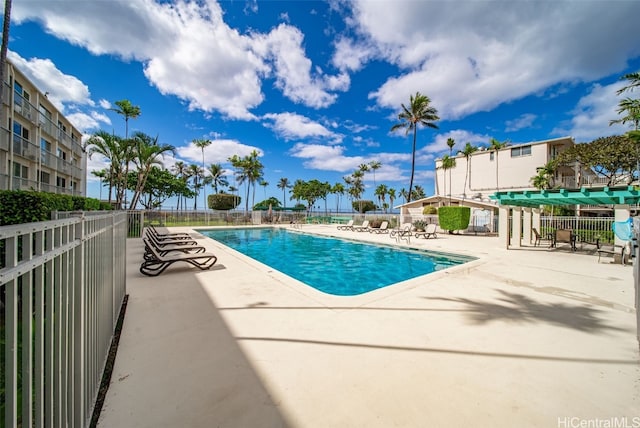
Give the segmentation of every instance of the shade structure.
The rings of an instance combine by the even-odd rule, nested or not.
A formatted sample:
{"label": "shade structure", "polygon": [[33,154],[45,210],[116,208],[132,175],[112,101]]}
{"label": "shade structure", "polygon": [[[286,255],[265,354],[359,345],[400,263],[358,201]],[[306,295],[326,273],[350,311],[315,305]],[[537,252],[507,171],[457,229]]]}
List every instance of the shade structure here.
{"label": "shade structure", "polygon": [[527,207],[537,208],[542,205],[634,205],[640,203],[640,190],[634,186],[619,186],[615,187],[605,187],[573,189],[560,189],[529,191],[515,191],[497,192],[489,197],[497,201],[499,205]]}

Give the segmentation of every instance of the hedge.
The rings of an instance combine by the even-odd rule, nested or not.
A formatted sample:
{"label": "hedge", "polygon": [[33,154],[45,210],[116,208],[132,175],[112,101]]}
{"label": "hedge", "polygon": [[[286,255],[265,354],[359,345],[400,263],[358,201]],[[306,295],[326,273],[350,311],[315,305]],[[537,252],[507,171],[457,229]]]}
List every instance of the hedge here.
{"label": "hedge", "polygon": [[438,213],[439,225],[442,230],[452,231],[459,230],[464,230],[468,228],[471,216],[471,211],[470,207],[454,206],[446,206],[438,208]]}

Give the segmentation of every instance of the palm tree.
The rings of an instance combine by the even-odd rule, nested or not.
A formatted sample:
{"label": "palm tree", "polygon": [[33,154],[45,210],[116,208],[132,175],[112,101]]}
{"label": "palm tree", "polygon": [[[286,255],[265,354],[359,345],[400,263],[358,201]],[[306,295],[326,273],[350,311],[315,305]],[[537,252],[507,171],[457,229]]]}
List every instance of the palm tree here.
{"label": "palm tree", "polygon": [[634,130],[640,130],[640,99],[627,98],[622,100],[618,104],[619,108],[615,111],[620,115],[625,114],[625,116],[619,119],[611,120],[610,121],[609,125],[618,124],[616,123],[625,124],[630,121],[634,126]]}
{"label": "palm tree", "polygon": [[[188,180],[188,169],[186,165],[183,161],[176,161],[172,168],[171,168],[176,177],[182,180],[186,184]],[[177,209],[184,209],[185,203],[185,195],[178,195]]]}
{"label": "palm tree", "polygon": [[213,189],[215,195],[219,192],[219,186],[228,186],[228,181],[225,176],[223,167],[219,164],[212,164],[207,168],[210,174],[211,182]]}
{"label": "palm tree", "polygon": [[236,179],[239,184],[246,183],[246,190],[245,211],[248,211],[248,201],[249,191],[252,185],[253,187],[253,197],[252,206],[255,205],[255,182],[262,177],[263,165],[259,160],[257,151],[253,150],[251,154],[242,158],[237,155],[230,156],[229,161],[236,170]]}
{"label": "palm tree", "polygon": [[474,146],[469,142],[467,142],[463,150],[458,153],[464,155],[466,162],[466,169],[465,182],[463,190],[463,200],[466,196],[467,180],[470,174],[470,165],[471,155],[477,151],[478,147]]}
{"label": "palm tree", "polygon": [[388,188],[389,202],[390,200],[389,204],[391,209],[393,209],[393,203],[396,198],[396,190],[392,188]]}
{"label": "palm tree", "polygon": [[[363,182],[364,180],[365,175],[369,170],[369,165],[364,163],[359,165],[358,170],[362,173],[361,177],[360,177]],[[363,185],[363,189],[365,188],[364,183],[362,183]],[[364,189],[363,192],[364,194]]]}
{"label": "palm tree", "polygon": [[189,178],[193,178],[193,187],[195,196],[194,201],[194,211],[198,210],[197,209],[197,201],[202,184],[201,180],[204,176],[204,173],[201,167],[195,164],[190,164],[187,168]]}
{"label": "palm tree", "polygon": [[365,189],[364,186],[363,181],[365,170],[362,168],[364,164],[359,166],[361,168],[353,172],[352,177],[353,178],[349,192],[355,199],[359,201],[359,212],[363,213],[362,212],[362,207],[363,203],[362,199],[362,195]]}
{"label": "palm tree", "polygon": [[411,131],[413,132],[412,161],[410,181],[407,203],[411,201],[415,169],[416,143],[417,131],[417,125],[421,124],[424,126],[436,129],[438,128],[434,122],[439,120],[437,109],[429,105],[431,101],[429,97],[421,94],[418,91],[415,96],[410,97],[409,108],[402,103],[402,111],[398,116],[399,123],[392,126],[391,131],[395,131],[399,129],[405,129],[406,136]]}
{"label": "palm tree", "polygon": [[376,184],[375,171],[381,168],[382,165],[380,161],[375,160],[370,162],[369,163],[369,167],[370,169],[373,173],[374,189],[377,185]]}
{"label": "palm tree", "polygon": [[283,206],[285,210],[286,208],[286,191],[289,187],[290,189],[290,184],[288,178],[280,178],[280,179],[277,185],[277,188],[282,189],[283,193]]}
{"label": "palm tree", "polygon": [[623,75],[621,79],[625,79],[630,83],[617,91],[617,95],[621,94],[628,91],[633,91],[635,88],[640,86],[640,71],[636,72]]}
{"label": "palm tree", "polygon": [[102,194],[103,180],[107,179],[108,172],[105,168],[101,170],[95,170],[91,171],[91,174],[96,177],[99,178],[100,183],[99,194],[99,199],[102,200]]}
{"label": "palm tree", "polygon": [[497,139],[493,138],[490,141],[489,149],[492,154],[494,154],[496,163],[496,192],[499,191],[498,170],[499,162],[498,164],[499,154],[499,150],[507,146],[508,142],[499,142]]}
{"label": "palm tree", "polygon": [[[205,164],[204,153],[204,149],[213,143],[210,140],[206,139],[195,139],[191,141],[195,146],[201,149],[202,153],[202,165],[203,175],[205,171],[206,173]],[[207,208],[206,200],[207,198],[206,192],[206,188],[203,184],[204,195],[205,209]]]}
{"label": "palm tree", "polygon": [[125,99],[114,102],[118,108],[112,108],[111,110],[123,116],[125,120],[125,139],[128,139],[128,120],[131,118],[135,118],[140,117],[141,111],[139,106],[135,106],[128,100]]}
{"label": "palm tree", "polygon": [[[377,196],[381,206],[384,206],[387,193],[388,193],[388,189],[386,185],[382,184],[378,186],[377,186],[375,190],[375,195]],[[383,211],[386,213],[386,210]]]}
{"label": "palm tree", "polygon": [[447,141],[447,147],[448,145],[450,151],[449,156],[449,157],[453,159],[453,166],[449,168],[449,185],[450,189],[449,194],[449,205],[451,205],[451,193],[452,193],[451,189],[452,185],[451,174],[451,169],[456,166],[455,165],[455,160],[452,156],[453,148],[455,145],[455,140],[452,138],[448,138]]}
{"label": "palm tree", "polygon": [[335,183],[330,192],[336,195],[336,215],[339,211],[340,201],[340,196],[345,194],[345,190],[346,190],[343,184],[341,183]]}
{"label": "palm tree", "polygon": [[265,200],[267,199],[266,194],[266,190],[269,185],[269,181],[268,183],[266,180],[262,179],[261,181],[260,179],[259,185],[263,187],[264,192],[264,196]]}
{"label": "palm tree", "polygon": [[408,197],[408,193],[406,189],[402,188],[399,193],[399,194],[403,199],[405,204],[407,201]]}
{"label": "palm tree", "polygon": [[139,200],[146,183],[148,177],[151,170],[154,165],[162,165],[159,158],[164,156],[165,153],[170,152],[175,155],[175,148],[170,145],[162,145],[158,144],[158,137],[153,138],[145,134],[138,133],[134,139],[135,145],[133,162],[137,169],[136,172],[137,179],[129,209],[134,211]]}
{"label": "palm tree", "polygon": [[[456,166],[456,159],[448,155],[444,155],[442,159],[442,164],[441,168],[443,169],[444,184],[444,190],[446,195],[446,171],[449,170],[449,171]],[[449,174],[449,205],[451,205],[451,174]]]}
{"label": "palm tree", "polygon": [[96,153],[104,157],[109,161],[108,180],[109,187],[108,202],[111,206],[112,198],[112,191],[115,186],[117,195],[118,191],[118,186],[120,183],[116,181],[121,165],[121,157],[122,153],[121,146],[121,138],[109,133],[105,131],[98,131],[88,139],[86,145],[89,159]]}
{"label": "palm tree", "polygon": [[419,185],[416,185],[413,191],[413,195],[412,196],[414,200],[425,198],[425,193],[423,187]]}

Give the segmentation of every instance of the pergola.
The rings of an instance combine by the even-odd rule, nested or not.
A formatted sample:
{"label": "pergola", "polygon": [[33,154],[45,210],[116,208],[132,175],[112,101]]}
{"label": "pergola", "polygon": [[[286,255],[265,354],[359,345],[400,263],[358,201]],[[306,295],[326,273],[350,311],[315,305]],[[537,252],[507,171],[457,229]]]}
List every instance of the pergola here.
{"label": "pergola", "polygon": [[[531,227],[539,227],[540,219],[540,207],[544,205],[614,205],[615,221],[625,221],[630,215],[630,206],[640,203],[640,189],[634,186],[617,186],[615,187],[607,187],[572,189],[559,189],[532,191],[511,191],[497,192],[490,198],[497,201],[499,205],[499,236],[505,240],[505,245],[509,248],[509,211],[513,209],[513,229],[511,235],[516,247],[521,246],[521,240],[531,241]],[[524,223],[533,226],[521,228],[514,225],[520,225],[524,218]]]}
{"label": "pergola", "polygon": [[562,189],[532,191],[516,191],[497,192],[490,198],[498,201],[499,205],[518,206],[523,207],[538,208],[542,205],[632,205],[640,203],[640,190],[632,186],[616,187],[584,188],[574,190]]}

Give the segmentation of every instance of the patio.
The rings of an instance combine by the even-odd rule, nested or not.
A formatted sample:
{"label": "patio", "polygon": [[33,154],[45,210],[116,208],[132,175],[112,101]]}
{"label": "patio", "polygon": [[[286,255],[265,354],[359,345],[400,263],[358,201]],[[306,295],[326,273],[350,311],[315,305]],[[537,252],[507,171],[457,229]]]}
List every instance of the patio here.
{"label": "patio", "polygon": [[[143,254],[140,239],[127,240],[128,306],[113,375],[99,423],[100,427],[279,427],[500,426],[557,426],[567,418],[596,419],[639,417],[640,375],[632,267],[598,262],[595,255],[535,247],[507,250],[497,237],[438,235],[437,239],[411,239],[410,246],[475,256],[474,262],[354,297],[327,296],[201,236],[198,241],[219,257],[211,272],[173,266],[157,278],[145,278],[137,271]],[[394,244],[388,235],[338,231],[335,225],[301,225],[303,231]]]}

